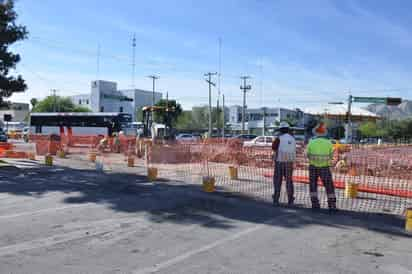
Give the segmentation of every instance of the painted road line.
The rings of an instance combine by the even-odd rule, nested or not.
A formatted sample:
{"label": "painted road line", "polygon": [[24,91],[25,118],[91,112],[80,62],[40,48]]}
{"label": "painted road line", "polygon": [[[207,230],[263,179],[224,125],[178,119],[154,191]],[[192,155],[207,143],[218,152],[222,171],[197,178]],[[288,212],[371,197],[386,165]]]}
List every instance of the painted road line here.
{"label": "painted road line", "polygon": [[146,228],[150,226],[150,222],[143,217],[136,218],[119,218],[100,220],[94,222],[84,223],[86,226],[74,231],[58,234],[48,237],[27,241],[11,245],[0,247],[0,257],[9,255],[13,255],[25,251],[47,247],[67,242],[84,238],[92,238],[93,236],[104,235],[112,233],[121,233],[124,226],[132,227],[136,232],[136,229]]}
{"label": "painted road line", "polygon": [[201,253],[206,252],[230,242],[234,241],[243,237],[247,235],[255,232],[269,225],[274,223],[275,221],[279,221],[279,217],[286,216],[286,215],[280,215],[261,224],[253,226],[247,229],[243,230],[225,238],[220,239],[214,242],[193,250],[184,253],[178,256],[162,262],[155,265],[151,267],[144,268],[133,271],[134,274],[144,274],[157,272],[164,269],[186,260],[191,257]]}
{"label": "painted road line", "polygon": [[70,209],[78,208],[82,207],[95,206],[101,206],[101,204],[87,203],[83,203],[85,204],[79,204],[75,205],[58,207],[54,208],[48,208],[34,211],[18,213],[14,214],[6,215],[2,215],[0,216],[0,220],[12,218],[23,217],[28,216],[45,214],[46,213],[60,211]]}

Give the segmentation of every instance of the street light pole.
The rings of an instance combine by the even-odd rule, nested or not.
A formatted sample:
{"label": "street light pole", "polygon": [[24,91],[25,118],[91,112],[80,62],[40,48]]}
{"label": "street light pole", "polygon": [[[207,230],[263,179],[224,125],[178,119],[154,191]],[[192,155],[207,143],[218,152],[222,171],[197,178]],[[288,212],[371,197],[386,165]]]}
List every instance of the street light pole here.
{"label": "street light pole", "polygon": [[147,77],[152,79],[152,108],[155,104],[155,82],[158,78],[159,80],[159,77],[155,75],[150,75]]}

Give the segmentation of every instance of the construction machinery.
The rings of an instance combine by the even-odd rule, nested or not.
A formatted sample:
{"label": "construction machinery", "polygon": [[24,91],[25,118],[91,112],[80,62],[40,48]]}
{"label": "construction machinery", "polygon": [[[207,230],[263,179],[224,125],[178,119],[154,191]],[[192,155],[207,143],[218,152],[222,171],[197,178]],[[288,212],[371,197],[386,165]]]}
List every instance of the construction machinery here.
{"label": "construction machinery", "polygon": [[[170,114],[175,112],[175,107],[153,106],[146,106],[142,108],[143,118],[143,137],[150,137],[153,139],[157,138],[160,139],[173,139],[175,135],[171,123],[171,116]],[[163,120],[164,124],[154,122],[154,118],[156,113],[160,115],[163,114],[164,116]]]}

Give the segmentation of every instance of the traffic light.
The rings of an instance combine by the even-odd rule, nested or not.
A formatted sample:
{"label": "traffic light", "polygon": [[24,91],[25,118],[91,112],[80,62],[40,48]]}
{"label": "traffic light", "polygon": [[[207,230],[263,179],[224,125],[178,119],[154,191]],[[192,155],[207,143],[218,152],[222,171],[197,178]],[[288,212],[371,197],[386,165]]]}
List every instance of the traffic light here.
{"label": "traffic light", "polygon": [[386,99],[386,103],[387,105],[396,106],[402,103],[402,99],[400,98],[395,98],[389,97]]}

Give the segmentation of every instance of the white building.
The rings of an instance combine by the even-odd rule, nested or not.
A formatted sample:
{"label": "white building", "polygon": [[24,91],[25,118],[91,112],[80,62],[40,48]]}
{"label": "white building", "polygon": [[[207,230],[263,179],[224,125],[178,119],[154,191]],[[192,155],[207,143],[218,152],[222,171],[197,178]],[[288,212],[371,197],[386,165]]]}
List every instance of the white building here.
{"label": "white building", "polygon": [[28,119],[29,111],[29,104],[25,103],[10,103],[10,105],[4,109],[0,109],[0,122],[4,122],[4,115],[11,115],[11,121],[14,122],[24,122],[27,117]]}
{"label": "white building", "polygon": [[[273,108],[261,107],[263,108],[245,109],[245,129],[249,132],[253,132],[260,133],[263,128],[264,124],[266,129],[272,128],[276,128],[281,121],[287,121],[294,120],[297,126],[303,126],[304,122],[303,116],[303,112],[298,109],[294,110],[283,108]],[[236,131],[240,131],[242,128],[242,107],[237,105],[229,107],[229,123],[232,130]]]}
{"label": "white building", "polygon": [[[72,96],[70,98],[74,104],[86,107],[92,110],[92,112],[124,112],[132,115],[134,122],[136,119],[136,112],[144,106],[152,105],[153,92],[137,89],[117,90],[117,83],[108,81],[97,80],[91,82],[91,93]],[[155,92],[154,96],[155,98],[155,103],[159,101],[162,97],[161,92]]]}

